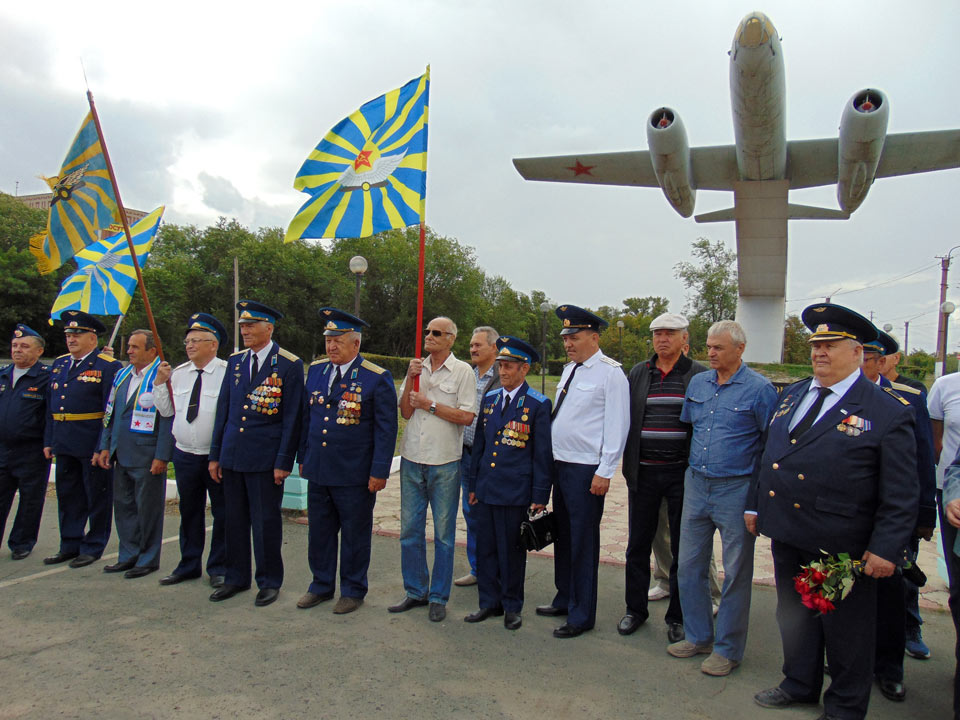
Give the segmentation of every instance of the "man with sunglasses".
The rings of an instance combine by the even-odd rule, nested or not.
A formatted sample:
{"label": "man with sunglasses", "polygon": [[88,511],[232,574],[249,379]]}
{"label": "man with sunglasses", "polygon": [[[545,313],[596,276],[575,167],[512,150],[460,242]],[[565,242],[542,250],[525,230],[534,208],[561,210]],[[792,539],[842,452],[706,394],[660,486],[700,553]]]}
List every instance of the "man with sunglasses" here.
{"label": "man with sunglasses", "polygon": [[[474,373],[469,364],[455,358],[451,352],[458,329],[450,318],[436,317],[428,324],[424,341],[425,359],[412,359],[398,397],[400,412],[407,423],[403,436],[401,451],[401,567],[406,595],[401,602],[389,608],[390,612],[397,613],[429,604],[429,619],[435,622],[443,621],[452,581],[457,509],[460,489],[459,468],[463,445],[464,427],[472,424],[476,411],[476,385]],[[433,512],[435,553],[432,576],[428,572],[426,560],[425,522],[428,504]]]}
{"label": "man with sunglasses", "polygon": [[175,410],[173,429],[175,444],[173,455],[181,518],[180,535],[181,560],[172,573],[160,580],[160,585],[172,585],[202,576],[202,558],[205,541],[205,514],[206,502],[208,495],[214,523],[206,566],[211,586],[217,589],[223,585],[226,571],[224,487],[212,479],[208,471],[208,459],[218,398],[227,366],[226,361],[217,357],[218,347],[228,339],[226,329],[213,315],[195,312],[188,321],[184,341],[188,361],[173,369],[165,362],[159,365],[155,385],[163,385],[170,377],[174,396],[172,402],[168,392],[154,393],[158,410],[165,415]]}

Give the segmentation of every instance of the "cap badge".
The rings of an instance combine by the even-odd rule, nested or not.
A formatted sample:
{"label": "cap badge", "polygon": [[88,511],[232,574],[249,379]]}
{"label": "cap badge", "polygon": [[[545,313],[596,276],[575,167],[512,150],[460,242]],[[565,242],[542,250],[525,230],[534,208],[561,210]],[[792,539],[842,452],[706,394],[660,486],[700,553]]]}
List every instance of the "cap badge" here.
{"label": "cap badge", "polygon": [[829,332],[829,326],[826,324],[822,324],[818,325],[815,332],[820,333],[825,332]]}
{"label": "cap badge", "polygon": [[21,330],[17,329],[16,331],[15,329],[14,336],[17,337],[22,337],[23,333]]}

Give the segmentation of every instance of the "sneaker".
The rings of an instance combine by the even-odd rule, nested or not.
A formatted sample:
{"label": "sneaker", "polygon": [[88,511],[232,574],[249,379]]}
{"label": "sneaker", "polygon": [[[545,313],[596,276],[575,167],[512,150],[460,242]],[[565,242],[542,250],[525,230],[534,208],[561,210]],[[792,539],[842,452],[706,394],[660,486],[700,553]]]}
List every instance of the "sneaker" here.
{"label": "sneaker", "polygon": [[705,659],[701,665],[701,671],[705,674],[719,677],[729,675],[731,671],[739,665],[739,662],[731,660],[714,652]]}
{"label": "sneaker", "polygon": [[657,601],[671,597],[669,590],[664,590],[658,586],[653,588],[648,591],[648,601]]}
{"label": "sneaker", "polygon": [[477,584],[477,579],[474,574],[468,572],[468,574],[455,580],[454,585],[461,587],[472,586]]}
{"label": "sneaker", "polygon": [[692,657],[698,654],[711,654],[713,649],[713,645],[702,646],[698,646],[686,640],[685,640],[668,645],[667,652],[671,655],[678,658],[685,658]]}
{"label": "sneaker", "polygon": [[918,628],[907,633],[906,641],[905,645],[906,653],[912,657],[918,659],[928,659],[932,656],[929,648],[922,639],[921,630]]}

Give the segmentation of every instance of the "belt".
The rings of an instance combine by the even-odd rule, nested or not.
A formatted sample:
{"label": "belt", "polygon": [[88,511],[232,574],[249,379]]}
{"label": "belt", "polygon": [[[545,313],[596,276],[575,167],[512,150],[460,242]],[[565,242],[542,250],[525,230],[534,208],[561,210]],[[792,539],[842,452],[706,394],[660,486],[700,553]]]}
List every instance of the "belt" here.
{"label": "belt", "polygon": [[53,413],[51,418],[55,421],[72,421],[95,420],[103,419],[105,413],[101,411],[102,412],[82,413]]}

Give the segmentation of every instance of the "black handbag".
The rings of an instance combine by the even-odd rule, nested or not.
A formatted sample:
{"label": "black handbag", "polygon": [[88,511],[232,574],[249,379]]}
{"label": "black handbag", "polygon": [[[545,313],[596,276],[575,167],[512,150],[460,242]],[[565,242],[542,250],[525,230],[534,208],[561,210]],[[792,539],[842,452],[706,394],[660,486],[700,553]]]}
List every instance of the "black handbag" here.
{"label": "black handbag", "polygon": [[520,546],[528,551],[540,551],[555,541],[557,536],[557,524],[554,512],[544,511],[539,514],[522,521],[520,531]]}

